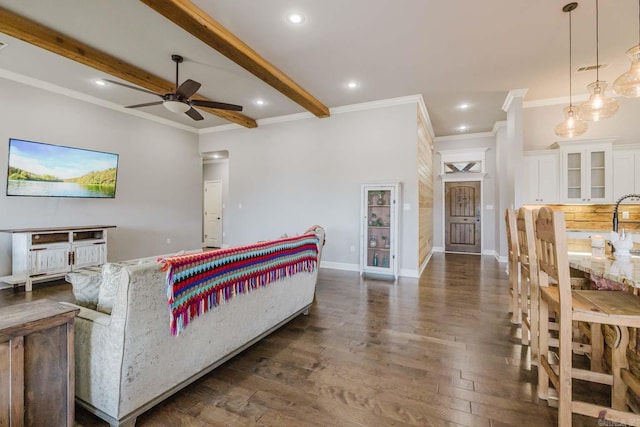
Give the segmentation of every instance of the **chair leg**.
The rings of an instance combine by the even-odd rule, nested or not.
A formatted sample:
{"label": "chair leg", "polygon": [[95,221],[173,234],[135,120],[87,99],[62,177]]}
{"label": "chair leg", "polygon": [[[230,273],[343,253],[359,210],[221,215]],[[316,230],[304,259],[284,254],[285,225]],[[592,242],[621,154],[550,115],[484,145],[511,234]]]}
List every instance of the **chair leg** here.
{"label": "chair leg", "polygon": [[[522,280],[520,283],[521,288],[520,291],[521,315],[521,345],[529,345],[530,338],[531,332],[530,322],[529,307],[529,293],[526,284],[526,280]],[[529,325],[527,328],[527,324]]]}
{"label": "chair leg", "polygon": [[604,339],[602,331],[602,328],[600,324],[591,323],[590,328],[591,335],[590,339],[591,343],[591,361],[590,365],[591,371],[598,372],[603,372],[602,364],[602,360],[604,352]]}
{"label": "chair leg", "polygon": [[543,357],[548,358],[549,351],[548,342],[548,336],[549,332],[548,327],[548,306],[545,300],[540,300],[539,307],[539,320],[538,324],[539,334],[538,333],[539,341],[539,348],[538,379],[538,396],[540,399],[547,400],[549,393],[549,377],[545,368],[541,361]]}
{"label": "chair leg", "polygon": [[512,264],[510,268],[509,276],[511,289],[512,289],[512,299],[511,303],[512,311],[512,316],[511,323],[516,324],[521,324],[521,317],[520,302],[519,304],[520,297],[519,284],[517,278],[517,274],[515,270],[516,266]]}
{"label": "chair leg", "polygon": [[613,377],[612,394],[612,408],[627,411],[626,403],[627,385],[622,379],[620,369],[628,369],[628,361],[626,355],[626,351],[629,340],[629,332],[627,327],[613,326],[617,333],[615,347],[612,353],[612,373]]}
{"label": "chair leg", "polygon": [[536,364],[538,360],[539,354],[538,342],[539,340],[539,301],[538,303],[539,296],[537,286],[532,286],[530,292],[531,292],[530,299],[530,319],[529,317],[530,333],[531,337],[530,340],[531,358],[532,364]]}
{"label": "chair leg", "polygon": [[570,427],[572,420],[572,359],[573,327],[571,319],[566,319],[560,318],[559,343],[559,390],[558,425],[564,427]]}

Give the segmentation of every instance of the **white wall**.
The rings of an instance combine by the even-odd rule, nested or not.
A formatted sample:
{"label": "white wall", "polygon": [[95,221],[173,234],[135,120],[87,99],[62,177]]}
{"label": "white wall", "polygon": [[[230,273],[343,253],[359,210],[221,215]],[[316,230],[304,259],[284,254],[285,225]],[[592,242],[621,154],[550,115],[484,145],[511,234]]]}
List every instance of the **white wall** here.
{"label": "white wall", "polygon": [[226,243],[233,245],[277,237],[284,233],[293,234],[302,232],[312,224],[319,224],[327,229],[327,242],[323,255],[323,262],[340,264],[341,268],[357,268],[359,263],[360,227],[360,187],[361,183],[400,181],[402,185],[402,203],[408,203],[411,210],[401,212],[401,238],[399,258],[401,271],[406,275],[417,274],[418,242],[417,141],[416,103],[412,103],[369,110],[337,114],[327,119],[314,118],[260,126],[256,129],[239,129],[200,135],[200,152],[229,150],[229,199],[225,212]]}
{"label": "white wall", "polygon": [[[620,105],[619,111],[611,118],[598,122],[589,122],[587,133],[575,138],[575,140],[617,137],[615,144],[640,144],[640,123],[638,119],[640,115],[640,100],[634,99],[616,98]],[[551,145],[560,139],[554,133],[555,126],[565,119],[563,109],[567,104],[540,107],[524,108],[523,113],[524,150],[549,149]]]}
{"label": "white wall", "polygon": [[[119,260],[199,247],[201,242],[202,170],[196,134],[177,129],[4,79],[0,79],[0,118],[0,184],[6,185],[8,141],[11,137],[35,141],[116,153],[120,155],[116,199],[78,199],[22,197],[7,197],[4,188],[0,192],[0,229],[81,225],[117,225],[116,229],[109,232],[109,260]],[[11,236],[0,232],[0,276],[11,274]]]}
{"label": "white wall", "polygon": [[[442,251],[444,247],[444,184],[440,177],[441,169],[441,158],[438,152],[442,150],[465,150],[476,151],[481,148],[489,147],[485,154],[485,175],[482,187],[483,204],[482,209],[482,247],[483,253],[493,253],[496,248],[496,223],[495,219],[496,211],[496,153],[495,149],[496,141],[494,136],[487,136],[479,137],[470,134],[468,138],[461,137],[437,139],[434,144],[434,161],[433,166],[434,178],[434,247]],[[492,209],[487,209],[488,205]]]}
{"label": "white wall", "polygon": [[499,165],[506,165],[510,161],[507,135],[506,122],[499,124],[496,130],[496,173],[495,216],[495,228],[496,232],[495,245],[495,250],[499,257],[500,262],[507,262],[508,252],[506,230],[504,219],[504,214],[506,209],[511,207],[513,201],[509,194],[509,184],[506,167],[502,167]]}

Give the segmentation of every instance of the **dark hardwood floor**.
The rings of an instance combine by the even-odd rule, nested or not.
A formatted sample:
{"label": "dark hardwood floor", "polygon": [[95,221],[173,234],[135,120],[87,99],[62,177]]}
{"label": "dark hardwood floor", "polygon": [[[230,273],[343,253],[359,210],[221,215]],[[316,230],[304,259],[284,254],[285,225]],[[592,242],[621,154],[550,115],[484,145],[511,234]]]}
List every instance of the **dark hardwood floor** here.
{"label": "dark hardwood floor", "polygon": [[[316,300],[308,317],[301,316],[208,375],[140,416],[137,426],[487,426],[555,426],[557,410],[536,398],[536,368],[530,366],[528,349],[519,344],[519,329],[509,323],[506,273],[492,257],[435,254],[420,280],[402,279],[396,282],[360,278],[357,273],[320,270]],[[48,298],[58,300],[73,300],[68,284],[40,286],[30,295],[8,290],[0,291],[0,306],[21,302],[26,298]],[[108,425],[78,407],[75,420],[78,426],[104,426]],[[578,394],[607,401],[606,393],[600,388],[583,384],[576,388]],[[574,416],[574,426],[598,426],[598,420]]]}

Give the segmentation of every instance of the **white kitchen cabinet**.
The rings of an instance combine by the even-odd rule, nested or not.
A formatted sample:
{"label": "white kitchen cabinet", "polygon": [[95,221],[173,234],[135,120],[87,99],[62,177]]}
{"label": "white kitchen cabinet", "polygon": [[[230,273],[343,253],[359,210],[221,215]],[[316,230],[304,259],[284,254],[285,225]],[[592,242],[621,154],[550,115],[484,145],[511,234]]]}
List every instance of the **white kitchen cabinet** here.
{"label": "white kitchen cabinet", "polygon": [[544,203],[544,204],[557,203],[559,199],[559,152],[555,151],[539,151],[525,152],[525,172],[527,179],[524,198],[525,203],[539,204]]}
{"label": "white kitchen cabinet", "polygon": [[107,230],[116,226],[84,226],[82,227],[23,229],[0,230],[12,234],[12,275],[0,278],[0,281],[13,284],[25,283],[26,291],[31,291],[33,282],[37,280],[48,280],[64,276],[68,272],[83,267],[104,264],[107,260]]}
{"label": "white kitchen cabinet", "polygon": [[398,223],[400,188],[400,183],[388,183],[386,184],[363,184],[361,191],[361,257],[360,266],[360,273],[371,273],[398,277],[398,254],[399,232]]}
{"label": "white kitchen cabinet", "polygon": [[640,147],[633,148],[626,148],[613,151],[613,194],[612,201],[616,201],[621,197],[628,194],[640,194]]}
{"label": "white kitchen cabinet", "polygon": [[613,195],[613,173],[612,150],[612,140],[599,140],[590,142],[563,142],[557,143],[560,149],[561,157],[561,201],[569,203],[611,203]]}

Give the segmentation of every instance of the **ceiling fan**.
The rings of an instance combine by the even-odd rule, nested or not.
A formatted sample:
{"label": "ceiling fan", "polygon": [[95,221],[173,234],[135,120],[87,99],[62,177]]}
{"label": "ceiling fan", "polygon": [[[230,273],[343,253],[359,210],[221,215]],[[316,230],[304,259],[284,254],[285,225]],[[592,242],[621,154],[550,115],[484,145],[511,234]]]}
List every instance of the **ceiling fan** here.
{"label": "ceiling fan", "polygon": [[184,113],[194,120],[198,121],[204,119],[202,115],[192,107],[206,107],[216,109],[235,111],[242,111],[243,107],[238,105],[205,100],[190,99],[198,90],[202,85],[198,82],[188,79],[178,86],[178,75],[179,64],[185,60],[182,56],[174,54],[171,57],[176,64],[176,91],[162,95],[145,89],[106,79],[103,80],[112,84],[118,85],[150,94],[160,97],[163,101],[158,101],[128,106],[125,108],[136,108],[157,105],[161,104],[170,111],[177,114]]}

